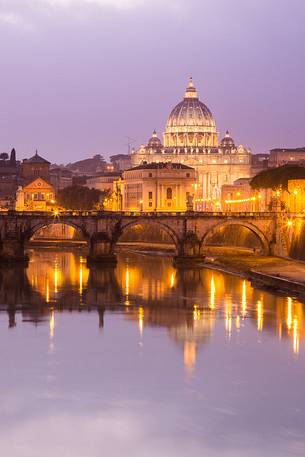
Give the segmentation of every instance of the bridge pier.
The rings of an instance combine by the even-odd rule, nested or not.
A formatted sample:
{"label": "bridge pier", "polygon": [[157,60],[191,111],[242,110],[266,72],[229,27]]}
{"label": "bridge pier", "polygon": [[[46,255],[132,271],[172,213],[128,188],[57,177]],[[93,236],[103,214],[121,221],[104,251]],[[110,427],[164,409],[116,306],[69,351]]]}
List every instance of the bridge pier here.
{"label": "bridge pier", "polygon": [[7,238],[2,240],[1,244],[0,255],[0,263],[14,263],[19,262],[26,263],[29,259],[27,255],[25,255],[24,248],[24,241],[16,238]]}
{"label": "bridge pier", "polygon": [[116,266],[117,262],[116,256],[113,252],[113,248],[112,243],[108,236],[104,233],[97,233],[91,237],[89,245],[89,254],[87,258],[88,265],[97,264],[108,266]]}
{"label": "bridge pier", "polygon": [[179,244],[178,255],[174,257],[174,265],[180,268],[184,268],[193,267],[199,264],[203,263],[205,256],[202,255],[201,250],[201,242],[197,236],[194,232],[189,232],[183,240]]}

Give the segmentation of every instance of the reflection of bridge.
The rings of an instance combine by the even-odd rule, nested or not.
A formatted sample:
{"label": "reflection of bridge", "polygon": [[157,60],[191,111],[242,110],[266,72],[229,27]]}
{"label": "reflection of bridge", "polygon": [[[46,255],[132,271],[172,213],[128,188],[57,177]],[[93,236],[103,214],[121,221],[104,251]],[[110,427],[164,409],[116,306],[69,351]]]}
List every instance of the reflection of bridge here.
{"label": "reflection of bridge", "polygon": [[[63,212],[56,216],[48,213],[28,212],[16,212],[12,211],[0,216],[1,250],[1,256],[3,260],[15,260],[24,258],[24,245],[40,228],[57,223],[66,224],[78,230],[88,242],[89,248],[89,258],[93,261],[115,262],[114,249],[121,235],[130,227],[137,225],[146,225],[156,224],[170,236],[176,248],[176,257],[181,258],[197,259],[201,257],[202,248],[208,243],[211,236],[222,227],[233,226],[245,227],[257,237],[260,242],[262,254],[268,254],[288,256],[291,234],[291,227],[289,227],[287,214],[282,212],[256,213],[224,213],[220,212],[208,213],[197,212],[177,213],[155,213],[91,212]],[[292,218],[304,219],[299,215],[293,215]]]}

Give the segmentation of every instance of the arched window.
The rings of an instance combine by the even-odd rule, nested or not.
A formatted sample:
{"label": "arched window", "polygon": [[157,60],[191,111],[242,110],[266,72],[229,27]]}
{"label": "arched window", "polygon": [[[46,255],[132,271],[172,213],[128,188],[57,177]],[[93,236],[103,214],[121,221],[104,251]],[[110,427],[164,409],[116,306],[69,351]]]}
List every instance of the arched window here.
{"label": "arched window", "polygon": [[172,198],[172,188],[167,188],[166,195],[167,193],[167,199],[171,200]]}

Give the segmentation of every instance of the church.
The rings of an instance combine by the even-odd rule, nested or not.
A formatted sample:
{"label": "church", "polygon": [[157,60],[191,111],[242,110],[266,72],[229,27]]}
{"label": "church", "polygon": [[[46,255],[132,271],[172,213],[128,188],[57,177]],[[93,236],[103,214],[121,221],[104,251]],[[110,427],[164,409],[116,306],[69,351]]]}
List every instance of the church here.
{"label": "church", "polygon": [[194,168],[196,172],[196,182],[194,186],[194,210],[216,210],[221,204],[221,185],[232,184],[237,179],[251,177],[251,152],[242,145],[237,146],[227,130],[223,139],[219,142],[215,119],[207,106],[199,100],[198,94],[191,77],[190,79],[183,100],[174,107],[169,116],[163,136],[163,143],[158,137],[155,131],[146,146],[142,146],[137,150],[133,150],[131,158],[133,167],[143,164],[164,162],[179,163]]}

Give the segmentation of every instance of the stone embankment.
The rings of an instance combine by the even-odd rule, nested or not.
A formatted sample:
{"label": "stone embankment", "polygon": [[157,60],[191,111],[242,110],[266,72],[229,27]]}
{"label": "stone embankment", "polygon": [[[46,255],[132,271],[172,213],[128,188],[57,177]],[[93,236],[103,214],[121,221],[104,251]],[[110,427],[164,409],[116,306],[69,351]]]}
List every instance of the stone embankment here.
{"label": "stone embankment", "polygon": [[290,259],[275,257],[268,257],[255,255],[249,250],[245,250],[230,248],[225,249],[221,248],[210,248],[206,251],[205,266],[229,272],[249,279],[254,286],[260,287],[274,292],[287,294],[305,299],[305,263],[300,261]]}

